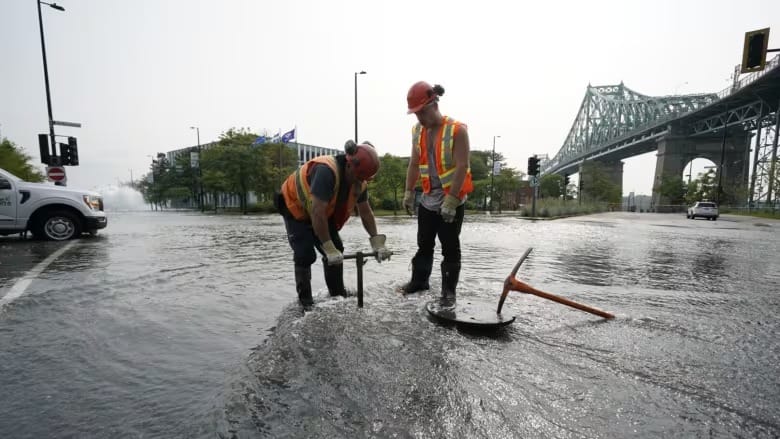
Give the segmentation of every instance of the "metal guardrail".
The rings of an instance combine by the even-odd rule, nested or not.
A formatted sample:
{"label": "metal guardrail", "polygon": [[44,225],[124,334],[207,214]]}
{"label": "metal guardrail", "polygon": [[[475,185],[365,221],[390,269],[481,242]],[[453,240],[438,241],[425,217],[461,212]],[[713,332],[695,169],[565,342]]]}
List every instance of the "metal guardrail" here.
{"label": "metal guardrail", "polygon": [[764,69],[760,71],[751,73],[739,80],[735,83],[717,93],[718,98],[722,99],[734,93],[755,81],[767,73],[780,65],[780,55],[777,55],[765,65]]}

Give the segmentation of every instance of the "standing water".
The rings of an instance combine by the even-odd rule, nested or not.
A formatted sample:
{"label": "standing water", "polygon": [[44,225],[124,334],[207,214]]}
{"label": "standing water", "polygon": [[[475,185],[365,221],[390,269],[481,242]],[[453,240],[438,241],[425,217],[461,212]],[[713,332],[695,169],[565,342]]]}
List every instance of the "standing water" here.
{"label": "standing water", "polygon": [[[511,292],[503,310],[518,317],[504,332],[477,335],[429,320],[423,305],[439,295],[441,279],[437,254],[429,292],[404,297],[395,291],[409,277],[417,230],[414,218],[379,218],[378,224],[395,255],[382,265],[370,260],[364,267],[365,308],[357,309],[355,298],[328,298],[319,261],[312,270],[316,307],[304,315],[295,303],[292,258],[280,216],[223,216],[147,211],[113,214],[111,225],[96,238],[81,240],[31,282],[25,293],[0,311],[0,437],[26,438],[53,437],[213,438],[302,437],[341,438],[370,437],[466,438],[567,437],[780,437],[780,323],[779,223],[725,216],[716,222],[686,220],[684,216],[617,213],[535,222],[509,217],[468,216],[462,231],[463,264],[458,298],[498,301],[504,279],[527,247],[535,247],[517,277],[545,291],[617,314],[610,321],[534,296]],[[355,219],[341,231],[348,253],[369,249],[368,237]],[[42,260],[59,246],[25,243],[14,248]],[[355,260],[344,263],[347,287],[356,286]]]}

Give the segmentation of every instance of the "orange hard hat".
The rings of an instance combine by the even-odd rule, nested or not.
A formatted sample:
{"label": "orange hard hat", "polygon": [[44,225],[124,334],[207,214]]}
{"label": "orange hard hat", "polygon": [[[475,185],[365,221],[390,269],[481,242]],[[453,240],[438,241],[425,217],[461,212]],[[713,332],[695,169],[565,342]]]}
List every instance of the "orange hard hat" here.
{"label": "orange hard hat", "polygon": [[355,176],[358,180],[365,181],[371,180],[377,173],[380,167],[380,163],[378,155],[372,145],[365,143],[356,146],[347,152],[347,166],[352,169]]}
{"label": "orange hard hat", "polygon": [[408,110],[407,114],[411,114],[419,111],[426,105],[435,99],[437,95],[434,91],[433,87],[428,83],[424,81],[419,81],[411,86],[408,92],[407,96]]}

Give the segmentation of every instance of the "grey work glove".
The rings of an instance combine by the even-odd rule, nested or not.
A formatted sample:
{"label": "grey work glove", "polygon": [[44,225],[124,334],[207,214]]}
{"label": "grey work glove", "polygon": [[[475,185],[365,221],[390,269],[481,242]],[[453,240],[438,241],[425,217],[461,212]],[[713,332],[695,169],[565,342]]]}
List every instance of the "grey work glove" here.
{"label": "grey work glove", "polygon": [[407,212],[410,216],[413,215],[414,210],[415,196],[415,191],[407,190],[404,195],[403,204]]}
{"label": "grey work glove", "polygon": [[460,205],[461,200],[453,195],[447,194],[445,197],[440,210],[440,213],[444,221],[451,224],[454,220],[458,206]]}
{"label": "grey work glove", "polygon": [[392,254],[385,246],[386,239],[386,235],[382,234],[378,234],[370,238],[370,243],[372,248],[376,254],[376,260],[380,263],[384,260],[389,260]]}
{"label": "grey work glove", "polygon": [[332,240],[322,243],[322,248],[325,254],[326,261],[328,265],[337,265],[342,264],[343,260],[343,254],[335,246]]}

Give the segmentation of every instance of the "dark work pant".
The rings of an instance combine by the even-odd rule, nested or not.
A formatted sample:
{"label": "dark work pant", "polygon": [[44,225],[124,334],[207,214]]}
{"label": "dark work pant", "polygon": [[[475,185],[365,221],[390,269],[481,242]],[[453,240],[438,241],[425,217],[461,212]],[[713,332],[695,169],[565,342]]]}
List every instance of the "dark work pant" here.
{"label": "dark work pant", "polygon": [[[316,260],[315,248],[324,256],[319,239],[316,237],[311,224],[294,219],[290,214],[283,215],[287,233],[288,241],[293,251],[293,258],[295,266],[311,266]],[[328,225],[331,238],[335,246],[339,251],[343,252],[343,244],[333,221],[329,220]]]}
{"label": "dark work pant", "polygon": [[420,205],[418,209],[418,223],[417,240],[418,250],[414,258],[415,264],[419,263],[421,267],[432,266],[435,243],[437,235],[441,244],[443,264],[460,263],[461,259],[461,254],[459,237],[465,213],[465,204],[457,207],[455,218],[452,223],[446,223],[438,212],[431,211]]}

